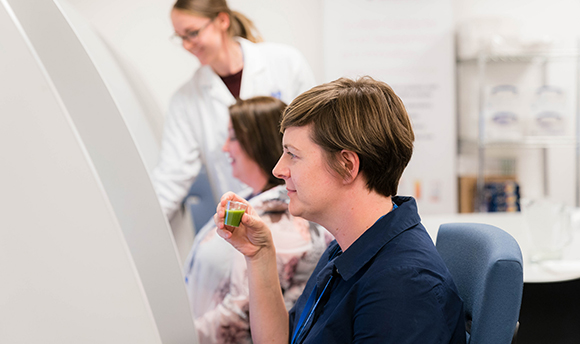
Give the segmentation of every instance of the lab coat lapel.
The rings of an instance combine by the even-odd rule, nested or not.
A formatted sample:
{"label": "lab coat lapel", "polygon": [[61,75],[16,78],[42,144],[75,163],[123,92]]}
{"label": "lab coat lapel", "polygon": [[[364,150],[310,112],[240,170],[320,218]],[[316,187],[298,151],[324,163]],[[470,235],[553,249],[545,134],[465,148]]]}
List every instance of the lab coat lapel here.
{"label": "lab coat lapel", "polygon": [[235,103],[235,99],[225,84],[217,74],[208,66],[203,66],[201,72],[203,73],[200,79],[204,81],[202,86],[207,93],[209,97],[215,101],[222,103],[227,107]]}
{"label": "lab coat lapel", "polygon": [[266,66],[261,55],[260,55],[256,44],[242,38],[236,38],[242,48],[244,63],[240,92],[240,99],[247,99],[258,94],[260,89],[260,82],[263,82],[263,75],[266,70]]}

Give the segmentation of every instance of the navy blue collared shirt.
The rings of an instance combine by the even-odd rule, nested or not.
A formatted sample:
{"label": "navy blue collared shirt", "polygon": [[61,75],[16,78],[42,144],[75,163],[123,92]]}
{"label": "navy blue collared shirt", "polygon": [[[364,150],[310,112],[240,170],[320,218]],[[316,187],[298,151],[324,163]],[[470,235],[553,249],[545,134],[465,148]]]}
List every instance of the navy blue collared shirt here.
{"label": "navy blue collared shirt", "polygon": [[335,240],[322,256],[299,299],[289,313],[291,335],[292,334],[309,296],[317,284],[319,294],[332,274],[333,278],[315,313],[315,320],[303,343],[378,343],[383,344],[398,343],[465,343],[465,323],[462,303],[454,283],[425,228],[421,225],[415,200],[410,197],[392,197],[398,207],[381,218],[360,237],[344,252],[329,260],[330,255],[340,249]]}

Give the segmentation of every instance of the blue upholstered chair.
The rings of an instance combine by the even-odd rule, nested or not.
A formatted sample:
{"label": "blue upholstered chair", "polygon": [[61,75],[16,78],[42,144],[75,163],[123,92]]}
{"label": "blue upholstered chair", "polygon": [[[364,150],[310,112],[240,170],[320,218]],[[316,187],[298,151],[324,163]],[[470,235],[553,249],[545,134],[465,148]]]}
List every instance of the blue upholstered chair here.
{"label": "blue upholstered chair", "polygon": [[209,221],[214,214],[216,209],[217,201],[214,196],[209,180],[205,166],[202,167],[197,177],[184,201],[186,207],[189,209],[195,230],[195,234]]}
{"label": "blue upholstered chair", "polygon": [[511,344],[517,326],[523,291],[523,265],[521,252],[518,244],[514,238],[503,230],[487,224],[465,223],[450,223],[441,225],[437,235],[436,244],[437,249],[445,262],[458,288],[459,293],[463,300],[468,330],[468,344]]}

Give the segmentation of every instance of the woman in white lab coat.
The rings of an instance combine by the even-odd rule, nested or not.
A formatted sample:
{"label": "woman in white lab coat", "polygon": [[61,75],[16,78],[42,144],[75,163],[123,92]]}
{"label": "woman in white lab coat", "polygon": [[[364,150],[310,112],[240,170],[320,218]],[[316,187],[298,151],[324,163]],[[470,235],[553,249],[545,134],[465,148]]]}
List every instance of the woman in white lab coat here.
{"label": "woman in white lab coat", "polygon": [[225,0],[177,0],[170,14],[177,38],[181,40],[184,48],[197,57],[201,65],[192,78],[178,90],[172,99],[166,120],[159,162],[153,172],[152,179],[162,207],[167,217],[171,218],[182,202],[203,165],[205,165],[213,191],[218,195],[228,191],[240,192],[245,186],[232,177],[231,167],[226,157],[221,151],[221,147],[227,136],[226,130],[229,118],[228,107],[236,102],[236,98],[245,99],[260,95],[276,97],[289,104],[293,98],[314,85],[313,75],[304,58],[296,49],[286,45],[261,42],[253,24],[245,16],[229,9]]}

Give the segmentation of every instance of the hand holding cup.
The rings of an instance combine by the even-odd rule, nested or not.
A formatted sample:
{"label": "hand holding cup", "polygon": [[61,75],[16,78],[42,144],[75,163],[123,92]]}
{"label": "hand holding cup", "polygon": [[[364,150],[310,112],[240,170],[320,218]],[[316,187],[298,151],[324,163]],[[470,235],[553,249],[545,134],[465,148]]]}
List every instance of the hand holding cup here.
{"label": "hand holding cup", "polygon": [[253,257],[260,251],[265,248],[273,249],[274,247],[270,230],[247,201],[232,192],[225,193],[218,204],[214,218],[217,228],[217,233],[243,254],[247,257]]}

